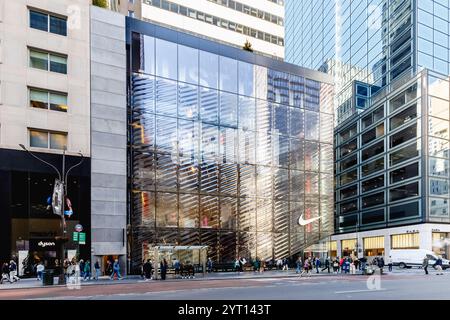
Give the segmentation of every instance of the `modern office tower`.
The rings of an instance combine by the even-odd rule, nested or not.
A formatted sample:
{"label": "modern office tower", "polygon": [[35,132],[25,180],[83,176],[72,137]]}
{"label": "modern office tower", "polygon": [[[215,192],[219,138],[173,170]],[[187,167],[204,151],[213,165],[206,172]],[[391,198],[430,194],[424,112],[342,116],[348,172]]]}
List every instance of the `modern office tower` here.
{"label": "modern office tower", "polygon": [[330,73],[335,76],[336,92],[336,122],[340,123],[353,114],[370,106],[370,97],[378,94],[380,89],[394,82],[406,81],[424,68],[448,75],[449,63],[448,55],[449,43],[449,1],[433,1],[361,0],[348,1],[340,0],[334,1],[286,0],[286,61]]}
{"label": "modern office tower", "polygon": [[171,1],[161,0],[110,0],[110,8],[129,16],[165,26],[171,29],[175,29],[208,38],[241,48],[248,41],[255,52],[280,59],[284,59],[284,0],[198,0],[194,1],[188,0],[175,0]]}
{"label": "modern office tower", "polygon": [[[295,256],[304,248],[333,232],[332,140],[333,126],[333,91],[332,80],[327,74],[302,68],[217,42],[127,17],[127,46],[129,50],[129,144],[130,242],[131,270],[136,270],[145,258],[160,259],[153,255],[155,246],[183,246],[208,246],[208,256],[218,263],[232,262],[238,257],[267,260]],[[305,226],[300,225],[301,217],[305,220],[321,217]]]}
{"label": "modern office tower", "polygon": [[448,76],[424,70],[392,92],[379,97],[369,109],[348,119],[337,128],[335,133],[336,149],[336,234],[332,239],[338,256],[347,255],[356,251],[363,256],[389,255],[390,249],[423,249],[432,250],[439,254],[449,255],[448,241],[450,228],[449,193],[449,96],[450,92]]}
{"label": "modern office tower", "polygon": [[[55,266],[55,260],[60,258],[61,218],[48,209],[49,201],[57,174],[53,169],[21,150],[20,143],[44,160],[62,170],[62,149],[66,146],[66,169],[78,163],[80,159],[79,152],[85,157],[83,163],[72,171],[67,182],[67,195],[71,203],[73,214],[67,218],[67,236],[71,237],[75,224],[80,223],[88,230],[90,223],[90,199],[89,194],[90,178],[90,98],[88,0],[51,0],[47,1],[27,0],[6,1],[0,0],[0,196],[0,242],[0,261],[7,261],[13,257],[18,258],[19,274],[23,275],[32,272],[31,266],[39,260],[48,262],[49,269]],[[75,255],[77,247],[71,238],[65,245],[69,255]],[[90,253],[89,237],[79,250],[84,253]]]}

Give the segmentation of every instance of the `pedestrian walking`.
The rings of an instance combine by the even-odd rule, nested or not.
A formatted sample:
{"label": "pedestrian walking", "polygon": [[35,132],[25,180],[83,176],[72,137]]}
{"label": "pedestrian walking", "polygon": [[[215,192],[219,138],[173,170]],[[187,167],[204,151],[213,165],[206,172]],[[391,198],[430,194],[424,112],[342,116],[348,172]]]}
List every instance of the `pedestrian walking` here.
{"label": "pedestrian walking", "polygon": [[83,259],[82,258],[79,262],[80,271],[80,275],[83,279],[84,277],[84,271],[85,263]]}
{"label": "pedestrian walking", "polygon": [[305,275],[310,277],[311,276],[312,264],[311,258],[307,258],[309,259],[305,259],[305,260],[302,273],[301,272],[300,277],[303,277],[304,273]]}
{"label": "pedestrian walking", "polygon": [[321,271],[323,272],[324,270],[328,270],[328,273],[330,273],[330,259],[328,256],[325,260],[324,267]]}
{"label": "pedestrian walking", "polygon": [[11,281],[9,275],[9,267],[8,263],[5,262],[2,266],[2,277],[0,281],[0,284],[3,284],[4,281],[7,281],[11,283]]}
{"label": "pedestrian walking", "polygon": [[43,279],[43,273],[45,269],[44,265],[41,260],[41,262],[39,262],[36,268],[37,275],[37,279],[38,281],[42,281]]}
{"label": "pedestrian walking", "polygon": [[87,260],[84,266],[84,281],[91,280],[91,265],[89,260]]}
{"label": "pedestrian walking", "polygon": [[259,272],[260,262],[258,258],[256,258],[253,263],[253,268],[254,272]]}
{"label": "pedestrian walking", "polygon": [[297,274],[301,273],[302,269],[302,260],[300,256],[299,256],[296,262],[296,274]]}
{"label": "pedestrian walking", "polygon": [[152,267],[151,260],[149,259],[144,263],[143,268],[143,269],[145,281],[151,280],[152,276]]}
{"label": "pedestrian walking", "polygon": [[430,274],[428,272],[429,260],[427,256],[426,255],[423,261],[422,266],[422,267],[424,270],[426,275]]}
{"label": "pedestrian walking", "polygon": [[175,278],[179,278],[181,276],[180,274],[181,268],[181,264],[180,262],[176,257],[175,260],[173,263],[174,270],[175,276]]}
{"label": "pedestrian walking", "polygon": [[392,272],[393,268],[393,261],[391,256],[390,255],[387,259],[388,268],[389,272]]}
{"label": "pedestrian walking", "polygon": [[315,263],[316,273],[319,274],[319,270],[321,265],[321,262],[319,258],[316,258]]}
{"label": "pedestrian walking", "polygon": [[101,270],[99,261],[97,260],[94,265],[95,273],[95,278],[98,282],[100,276]]}
{"label": "pedestrian walking", "polygon": [[213,262],[211,258],[208,258],[207,267],[208,273],[212,273],[213,267]]}
{"label": "pedestrian walking", "polygon": [[343,262],[342,268],[344,273],[347,274],[350,272],[350,263],[349,258],[346,258]]}
{"label": "pedestrian walking", "polygon": [[161,280],[166,280],[166,276],[168,267],[168,264],[165,258],[160,262],[160,263]]}
{"label": "pedestrian walking", "polygon": [[380,274],[383,274],[383,269],[385,265],[385,262],[383,257],[379,257],[377,260],[377,263],[380,270]]}
{"label": "pedestrian walking", "polygon": [[120,265],[118,259],[115,259],[115,261],[112,267],[113,271],[110,279],[114,281],[115,275],[117,275],[118,279],[121,280],[123,279],[120,272]]}
{"label": "pedestrian walking", "polygon": [[262,273],[265,271],[266,263],[264,260],[261,260],[260,263],[260,268],[259,272]]}
{"label": "pedestrian walking", "polygon": [[443,260],[442,262],[442,257],[440,256],[438,256],[438,258],[435,263],[434,266],[434,267],[437,271],[437,275],[444,275],[442,266]]}
{"label": "pedestrian walking", "polygon": [[336,275],[338,273],[339,269],[339,263],[338,258],[335,258],[333,261],[333,271]]}
{"label": "pedestrian walking", "polygon": [[17,265],[14,260],[11,260],[9,265],[9,269],[10,281],[12,283],[15,281],[19,281],[20,279],[17,275]]}

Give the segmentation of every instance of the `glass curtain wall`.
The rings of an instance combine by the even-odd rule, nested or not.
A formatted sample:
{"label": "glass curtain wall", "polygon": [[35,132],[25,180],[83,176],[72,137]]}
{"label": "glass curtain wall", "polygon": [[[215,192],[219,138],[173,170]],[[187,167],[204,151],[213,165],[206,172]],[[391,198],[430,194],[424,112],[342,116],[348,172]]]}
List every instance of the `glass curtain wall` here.
{"label": "glass curtain wall", "polygon": [[[133,239],[132,259],[136,266],[141,263],[143,244],[209,245],[208,256],[219,262],[231,262],[238,256],[267,260],[296,254],[310,242],[332,232],[333,198],[332,146],[333,128],[332,86],[299,76],[278,71],[137,33],[132,33],[131,64],[131,108],[130,112],[131,200]],[[301,228],[296,222],[302,213],[306,219],[322,215],[321,221]]]}

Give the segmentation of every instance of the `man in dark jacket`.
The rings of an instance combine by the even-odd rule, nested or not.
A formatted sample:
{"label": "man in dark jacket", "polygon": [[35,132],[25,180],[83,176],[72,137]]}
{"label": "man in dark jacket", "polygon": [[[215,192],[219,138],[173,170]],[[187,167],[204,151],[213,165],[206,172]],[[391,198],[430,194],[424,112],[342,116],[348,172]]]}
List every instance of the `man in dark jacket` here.
{"label": "man in dark jacket", "polygon": [[151,279],[152,267],[150,260],[149,258],[144,264],[143,266],[143,270],[146,282],[147,281]]}
{"label": "man in dark jacket", "polygon": [[378,266],[380,269],[380,273],[383,274],[383,269],[385,265],[383,257],[379,257],[377,260]]}
{"label": "man in dark jacket", "polygon": [[324,270],[328,270],[328,273],[330,273],[330,259],[328,256],[325,260],[325,266],[322,270],[322,273]]}

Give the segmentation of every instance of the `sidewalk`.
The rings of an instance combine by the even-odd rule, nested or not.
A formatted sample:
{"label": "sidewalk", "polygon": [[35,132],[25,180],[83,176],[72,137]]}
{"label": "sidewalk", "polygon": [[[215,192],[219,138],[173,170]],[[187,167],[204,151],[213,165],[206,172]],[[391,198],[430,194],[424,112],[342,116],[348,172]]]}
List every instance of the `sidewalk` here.
{"label": "sidewalk", "polygon": [[[199,272],[194,279],[175,279],[172,275],[168,275],[166,282],[181,281],[194,281],[217,280],[249,279],[280,278],[295,278],[300,276],[295,273],[295,269],[287,271],[282,271],[278,270],[274,271],[266,271],[262,273],[252,272],[250,271],[238,273],[234,272],[218,272],[204,275]],[[116,280],[112,281],[108,276],[102,276],[99,280],[81,281],[81,286],[100,285],[125,284],[142,283],[152,283],[154,280],[147,281],[143,280],[139,275],[130,275],[121,280]],[[37,280],[36,278],[26,279],[21,279],[20,281],[13,283],[5,283],[0,286],[0,290],[17,289],[42,288],[46,287],[48,288],[61,286],[65,285],[58,285],[58,278],[54,277],[54,286],[43,286],[42,282]],[[313,272],[311,277],[344,276],[341,273],[337,274],[324,272],[318,274]]]}

